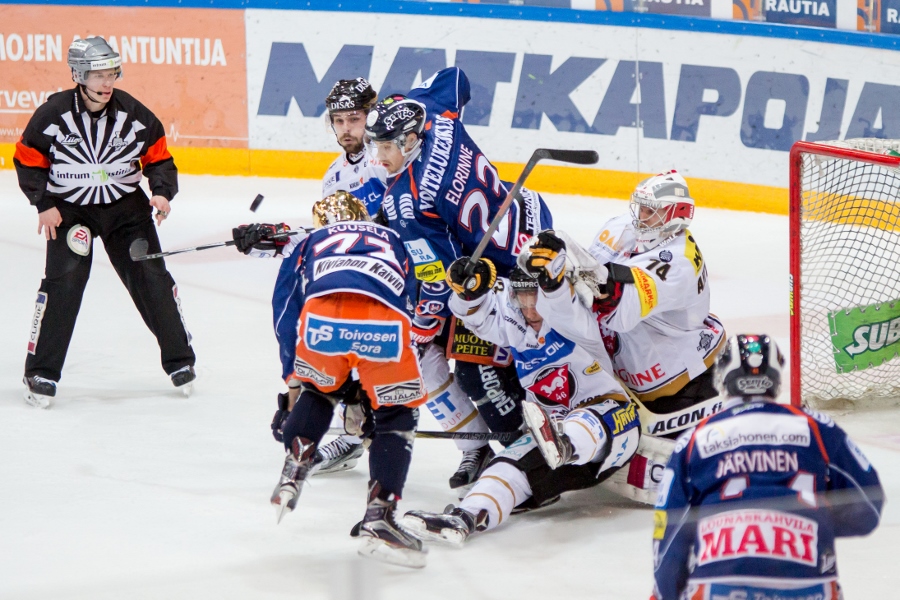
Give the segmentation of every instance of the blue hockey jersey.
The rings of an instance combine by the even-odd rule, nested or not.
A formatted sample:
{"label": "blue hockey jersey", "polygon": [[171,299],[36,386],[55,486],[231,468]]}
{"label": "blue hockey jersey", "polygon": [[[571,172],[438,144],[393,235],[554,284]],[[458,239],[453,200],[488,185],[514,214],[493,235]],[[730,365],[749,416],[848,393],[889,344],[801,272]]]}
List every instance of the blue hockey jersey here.
{"label": "blue hockey jersey", "polygon": [[398,235],[388,228],[369,222],[350,221],[320,228],[310,233],[281,264],[272,300],[274,324],[282,367],[282,376],[285,380],[293,373],[297,341],[299,316],[306,299],[338,292],[349,292],[369,296],[389,306],[408,320],[412,320],[416,290],[416,281],[403,244]]}
{"label": "blue hockey jersey", "polygon": [[654,534],[656,600],[678,600],[689,586],[703,585],[726,598],[730,586],[740,583],[763,589],[805,589],[813,585],[836,585],[835,537],[865,535],[878,526],[884,498],[878,475],[863,453],[830,417],[771,402],[733,399],[718,413],[681,435],[660,483]]}
{"label": "blue hockey jersey", "polygon": [[[459,118],[461,111],[470,98],[469,81],[460,69],[452,67],[440,71],[409,93],[408,97],[422,103],[426,109],[424,139],[419,156],[405,169],[388,180],[383,199],[383,209],[391,227],[400,234],[410,255],[417,278],[424,283],[419,297],[424,314],[445,317],[451,315],[446,303],[450,292],[444,281],[446,270],[455,259],[472,254],[505,199],[510,185],[501,181],[495,168],[469,136]],[[543,229],[552,227],[551,214],[538,194],[524,189],[506,215],[483,255],[496,263],[500,275],[507,275],[515,265],[515,256],[528,239]]]}

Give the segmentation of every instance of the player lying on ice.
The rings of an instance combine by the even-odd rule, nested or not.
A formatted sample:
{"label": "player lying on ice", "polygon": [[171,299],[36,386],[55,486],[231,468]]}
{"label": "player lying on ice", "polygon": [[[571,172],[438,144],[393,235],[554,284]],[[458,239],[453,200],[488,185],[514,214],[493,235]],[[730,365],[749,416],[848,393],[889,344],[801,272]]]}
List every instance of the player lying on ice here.
{"label": "player lying on ice", "polygon": [[280,518],[294,509],[307,477],[313,469],[316,451],[331,422],[335,406],[340,402],[352,405],[359,397],[350,373],[355,369],[371,406],[370,480],[367,507],[359,529],[361,544],[358,553],[387,562],[412,567],[424,567],[426,553],[420,541],[408,535],[396,523],[394,514],[407,477],[418,418],[418,408],[427,397],[410,331],[416,284],[402,241],[392,230],[370,222],[364,204],[347,192],[338,192],[317,202],[313,208],[314,231],[299,244],[280,271],[273,304],[283,308],[275,317],[285,381],[291,390],[292,409],[282,427],[286,456],[281,477],[270,499]]}
{"label": "player lying on ice", "polygon": [[724,409],[682,434],[665,472],[657,501],[654,535],[655,579],[654,600],[770,599],[787,600],[838,600],[843,597],[837,579],[835,537],[867,535],[877,527],[885,498],[877,473],[863,453],[829,416],[777,403],[784,359],[773,341],[767,335],[740,335],[730,338],[716,362],[715,385],[724,399]]}
{"label": "player lying on ice", "polygon": [[[455,293],[450,299],[450,308],[473,332],[487,340],[512,349],[519,378],[528,395],[522,411],[529,431],[497,455],[458,506],[443,514],[412,510],[404,516],[403,525],[422,540],[459,545],[473,532],[489,530],[503,523],[515,509],[535,508],[556,500],[562,492],[595,486],[627,463],[637,451],[640,438],[640,424],[636,409],[619,383],[613,378],[598,330],[595,337],[593,353],[559,334],[555,328],[556,316],[568,312],[569,296],[552,299],[538,289],[539,280],[517,267],[508,278],[497,279],[493,262],[480,258],[471,277],[464,273],[468,257],[452,263],[447,278]],[[554,280],[542,282],[549,290],[569,285],[561,269]]]}

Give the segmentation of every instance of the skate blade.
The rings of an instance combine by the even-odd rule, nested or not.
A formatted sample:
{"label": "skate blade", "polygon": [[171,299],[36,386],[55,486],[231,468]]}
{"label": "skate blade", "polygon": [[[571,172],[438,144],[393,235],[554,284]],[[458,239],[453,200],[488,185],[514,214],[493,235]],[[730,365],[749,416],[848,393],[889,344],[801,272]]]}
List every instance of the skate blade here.
{"label": "skate blade", "polygon": [[190,382],[184,385],[177,388],[181,390],[185,397],[190,397],[192,393],[193,389],[193,382]]}
{"label": "skate blade", "polygon": [[336,473],[352,469],[357,465],[359,459],[349,459],[351,460],[344,461],[335,465],[332,465],[327,468],[321,468],[323,467],[316,468],[312,475],[319,475]]}
{"label": "skate blade", "polygon": [[24,395],[24,399],[26,403],[34,407],[42,409],[48,409],[51,405],[51,397],[33,393],[27,390]]}
{"label": "skate blade", "polygon": [[522,411],[523,417],[527,426],[534,436],[539,450],[550,468],[554,470],[560,466],[561,462],[561,457],[557,447],[553,440],[552,433],[548,430],[551,425],[548,417],[541,408],[530,402],[525,402],[522,406]]}
{"label": "skate blade", "polygon": [[386,563],[411,568],[422,568],[426,566],[427,549],[419,551],[392,546],[383,540],[368,536],[363,536],[358,551],[359,555]]}
{"label": "skate blade", "polygon": [[452,528],[442,528],[439,532],[428,529],[427,525],[423,520],[413,516],[405,515],[401,519],[401,523],[402,528],[414,537],[423,542],[429,543],[433,543],[444,546],[456,548],[461,548],[467,537],[458,531]]}
{"label": "skate blade", "polygon": [[283,490],[271,499],[271,502],[274,507],[276,512],[277,524],[279,524],[284,516],[292,511],[295,503],[290,502],[296,497],[290,490]]}

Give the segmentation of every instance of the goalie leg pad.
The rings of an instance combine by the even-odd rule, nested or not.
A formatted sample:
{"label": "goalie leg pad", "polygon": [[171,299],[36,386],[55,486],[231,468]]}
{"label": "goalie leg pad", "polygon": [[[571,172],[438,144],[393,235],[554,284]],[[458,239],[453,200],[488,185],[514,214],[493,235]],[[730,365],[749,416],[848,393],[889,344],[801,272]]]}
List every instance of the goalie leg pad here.
{"label": "goalie leg pad", "polygon": [[570,464],[581,465],[595,461],[608,455],[611,444],[611,439],[601,417],[587,407],[570,412],[563,421],[562,430],[568,437],[574,451],[574,457]]}

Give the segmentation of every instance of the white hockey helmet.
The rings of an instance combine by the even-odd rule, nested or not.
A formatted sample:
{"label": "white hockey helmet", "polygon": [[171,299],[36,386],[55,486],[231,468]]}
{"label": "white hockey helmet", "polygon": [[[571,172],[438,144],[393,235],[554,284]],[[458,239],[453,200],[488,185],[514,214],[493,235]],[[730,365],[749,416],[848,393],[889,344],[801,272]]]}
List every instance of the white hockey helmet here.
{"label": "white hockey helmet", "polygon": [[674,169],[644,180],[636,188],[631,197],[630,206],[636,238],[637,252],[644,252],[653,248],[663,241],[688,228],[692,220],[694,212],[694,201],[690,196],[686,181]]}
{"label": "white hockey helmet", "polygon": [[73,41],[68,50],[67,61],[72,73],[73,80],[78,84],[86,85],[88,74],[92,71],[115,69],[117,78],[122,77],[121,57],[107,42],[104,38],[97,36],[84,39],[80,39]]}
{"label": "white hockey helmet", "polygon": [[776,400],[780,390],[785,359],[774,341],[767,334],[739,334],[729,338],[716,360],[713,385],[722,397],[768,397]]}

